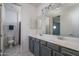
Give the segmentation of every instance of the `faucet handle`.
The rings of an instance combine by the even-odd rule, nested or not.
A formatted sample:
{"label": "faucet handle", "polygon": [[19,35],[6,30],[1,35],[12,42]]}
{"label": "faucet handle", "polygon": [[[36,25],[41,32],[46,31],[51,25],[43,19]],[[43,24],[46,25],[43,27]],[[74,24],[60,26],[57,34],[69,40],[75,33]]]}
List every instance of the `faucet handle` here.
{"label": "faucet handle", "polygon": [[42,34],[39,35],[42,36]]}

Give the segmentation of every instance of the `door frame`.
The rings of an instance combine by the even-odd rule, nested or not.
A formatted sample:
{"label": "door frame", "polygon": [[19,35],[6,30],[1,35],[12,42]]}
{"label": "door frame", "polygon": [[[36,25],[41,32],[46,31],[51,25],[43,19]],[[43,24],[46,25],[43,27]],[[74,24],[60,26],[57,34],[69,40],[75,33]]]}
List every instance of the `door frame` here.
{"label": "door frame", "polygon": [[3,26],[4,26],[5,14],[5,9],[4,4],[0,4],[2,5],[1,8],[1,25],[0,23],[1,27],[1,35],[0,33],[1,39],[1,55],[4,55],[4,38],[5,38]]}
{"label": "door frame", "polygon": [[19,22],[19,39],[18,44],[21,45],[21,22]]}
{"label": "door frame", "polygon": [[[3,56],[4,55],[5,47],[4,47],[4,39],[5,39],[4,28],[3,27],[4,26],[4,21],[5,21],[5,4],[7,4],[5,3],[5,4],[2,3],[1,5],[1,54]],[[21,11],[21,8],[19,8],[18,12],[17,13],[18,15],[17,16],[19,16],[17,17],[17,20],[19,24],[19,21],[20,21],[20,11]],[[18,6],[18,5],[14,4],[14,5]],[[20,34],[18,33],[18,34]],[[20,7],[20,6],[19,6]],[[19,27],[18,27],[19,28]],[[19,32],[19,31],[18,32]]]}

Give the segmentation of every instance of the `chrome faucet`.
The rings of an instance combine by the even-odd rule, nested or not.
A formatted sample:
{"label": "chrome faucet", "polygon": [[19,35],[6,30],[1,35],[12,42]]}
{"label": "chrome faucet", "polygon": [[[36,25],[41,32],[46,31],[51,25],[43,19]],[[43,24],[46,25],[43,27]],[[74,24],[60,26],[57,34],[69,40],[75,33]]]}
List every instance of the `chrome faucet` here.
{"label": "chrome faucet", "polygon": [[64,38],[65,37],[59,36],[58,35],[58,39],[63,40]]}
{"label": "chrome faucet", "polygon": [[39,35],[42,36],[42,34]]}

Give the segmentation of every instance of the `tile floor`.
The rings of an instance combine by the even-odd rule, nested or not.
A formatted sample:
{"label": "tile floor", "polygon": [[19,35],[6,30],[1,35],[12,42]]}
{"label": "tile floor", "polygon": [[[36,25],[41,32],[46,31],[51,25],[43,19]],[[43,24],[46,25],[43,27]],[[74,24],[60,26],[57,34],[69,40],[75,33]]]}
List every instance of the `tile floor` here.
{"label": "tile floor", "polygon": [[27,51],[22,50],[22,47],[20,46],[14,46],[16,47],[9,48],[5,50],[5,54],[3,55],[8,56],[33,56],[33,55],[30,51],[26,50]]}
{"label": "tile floor", "polygon": [[5,52],[4,56],[35,56],[29,51],[28,46],[29,46],[28,43],[29,45],[28,41],[29,43],[28,38],[27,36],[24,40],[24,37],[21,41],[21,45],[19,46],[20,45],[16,46],[15,46],[11,48],[6,49]]}
{"label": "tile floor", "polygon": [[28,46],[29,43],[27,42],[29,42],[28,39],[29,38],[26,38],[21,40],[21,45],[19,46],[20,45],[10,48],[6,49],[5,51],[5,55],[8,56],[35,56],[29,51]]}

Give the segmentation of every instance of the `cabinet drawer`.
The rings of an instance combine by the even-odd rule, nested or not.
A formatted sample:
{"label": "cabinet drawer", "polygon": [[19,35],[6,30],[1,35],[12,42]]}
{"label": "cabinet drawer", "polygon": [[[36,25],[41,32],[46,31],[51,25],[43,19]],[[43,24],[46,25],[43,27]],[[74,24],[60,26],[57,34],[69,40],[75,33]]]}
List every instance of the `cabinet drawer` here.
{"label": "cabinet drawer", "polygon": [[53,51],[49,48],[43,45],[40,45],[40,55],[43,56],[51,56],[51,51]]}
{"label": "cabinet drawer", "polygon": [[60,50],[58,45],[51,43],[47,42],[47,47],[48,47],[57,51],[59,51]]}
{"label": "cabinet drawer", "polygon": [[64,55],[56,51],[53,51],[53,56],[64,56]]}
{"label": "cabinet drawer", "polygon": [[40,42],[42,45],[46,45],[46,41],[40,40]]}
{"label": "cabinet drawer", "polygon": [[65,54],[63,55],[72,56],[79,56],[79,51],[76,51],[68,48],[62,47],[61,49],[61,53]]}

